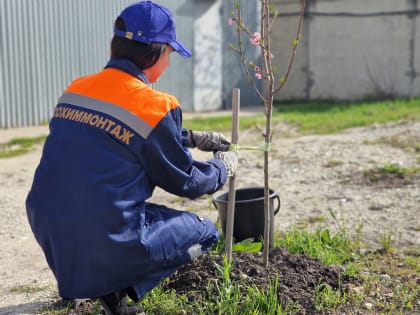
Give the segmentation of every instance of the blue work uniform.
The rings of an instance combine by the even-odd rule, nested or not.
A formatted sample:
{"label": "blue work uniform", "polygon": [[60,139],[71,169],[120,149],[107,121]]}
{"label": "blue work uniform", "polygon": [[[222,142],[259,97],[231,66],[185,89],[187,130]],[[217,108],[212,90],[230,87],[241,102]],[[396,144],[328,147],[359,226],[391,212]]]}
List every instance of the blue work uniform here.
{"label": "blue work uniform", "polygon": [[227,179],[226,168],[220,160],[214,158],[204,162],[194,160],[188,148],[189,140],[186,130],[182,129],[182,112],[178,101],[174,96],[154,90],[148,83],[144,74],[129,60],[111,59],[105,69],[95,74],[77,79],[67,88],[59,100],[50,123],[50,128],[26,203],[28,219],[35,237],[45,253],[47,261],[57,280],[60,296],[67,298],[97,297],[131,287],[140,299],[163,278],[172,274],[178,268],[211,247],[218,240],[218,231],[213,222],[189,212],[176,210],[160,205],[148,202],[156,186],[178,196],[194,198],[213,193],[222,187]]}

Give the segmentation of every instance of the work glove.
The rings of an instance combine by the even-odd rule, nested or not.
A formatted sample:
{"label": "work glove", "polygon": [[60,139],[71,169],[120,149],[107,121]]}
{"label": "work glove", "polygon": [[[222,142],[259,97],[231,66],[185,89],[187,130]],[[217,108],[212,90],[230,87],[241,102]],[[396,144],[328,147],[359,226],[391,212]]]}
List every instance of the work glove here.
{"label": "work glove", "polygon": [[207,131],[194,131],[190,130],[190,148],[197,148],[203,151],[209,151],[207,152],[216,151],[229,151],[230,141],[221,134],[222,133]]}
{"label": "work glove", "polygon": [[227,176],[233,176],[235,172],[237,167],[238,161],[237,153],[234,151],[228,151],[224,152],[220,151],[218,151],[214,153],[215,158],[216,158],[221,160],[225,166],[227,172]]}

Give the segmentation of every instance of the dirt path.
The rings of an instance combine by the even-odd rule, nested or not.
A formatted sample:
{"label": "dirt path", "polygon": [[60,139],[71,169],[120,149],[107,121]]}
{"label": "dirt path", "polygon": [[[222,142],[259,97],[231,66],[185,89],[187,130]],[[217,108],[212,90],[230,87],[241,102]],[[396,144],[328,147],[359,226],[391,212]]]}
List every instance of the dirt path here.
{"label": "dirt path", "polygon": [[[359,233],[366,247],[378,247],[384,238],[391,237],[395,246],[403,250],[420,250],[420,176],[394,176],[376,177],[377,181],[369,181],[365,174],[376,167],[393,164],[407,168],[420,166],[420,123],[400,123],[352,129],[338,135],[282,137],[294,131],[287,126],[279,126],[272,145],[271,164],[271,188],[280,193],[282,206],[275,220],[275,228],[282,231],[297,226],[308,228],[322,226],[334,231],[343,228],[353,235]],[[0,314],[31,314],[37,309],[57,299],[55,282],[41,251],[34,239],[27,223],[24,202],[31,183],[34,170],[39,160],[41,149],[37,149],[27,154],[14,158],[0,160]],[[239,151],[241,164],[237,174],[237,188],[263,186],[262,156],[260,152]],[[172,205],[176,208],[199,212],[217,221],[218,215],[211,202],[211,195],[192,201],[184,200],[157,190],[153,198],[156,202]],[[48,132],[46,127],[22,131],[0,131],[0,143],[23,133],[34,136]],[[261,144],[257,131],[250,130],[241,134],[240,143],[245,144]],[[207,159],[209,154],[193,151],[197,158]]]}

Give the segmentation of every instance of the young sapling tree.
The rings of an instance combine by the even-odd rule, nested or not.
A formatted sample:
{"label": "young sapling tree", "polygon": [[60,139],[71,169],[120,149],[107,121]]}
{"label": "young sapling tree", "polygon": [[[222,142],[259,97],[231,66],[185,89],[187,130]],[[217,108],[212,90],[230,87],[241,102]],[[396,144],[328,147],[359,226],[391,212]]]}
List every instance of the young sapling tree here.
{"label": "young sapling tree", "polygon": [[[300,10],[296,34],[293,39],[291,45],[291,55],[285,73],[278,77],[272,62],[273,56],[270,39],[273,25],[279,13],[274,10],[269,0],[261,0],[260,31],[252,31],[247,28],[242,18],[240,0],[235,0],[235,10],[231,12],[231,16],[228,21],[230,25],[236,25],[237,45],[231,45],[231,49],[239,55],[247,80],[251,85],[264,105],[265,109],[265,131],[262,131],[265,140],[264,149],[264,214],[265,219],[264,236],[264,252],[263,257],[265,266],[268,267],[268,260],[270,237],[270,218],[269,198],[270,194],[269,183],[269,155],[272,137],[272,116],[274,95],[281,91],[290,75],[295,58],[297,47],[302,35],[301,33],[305,8],[305,0],[300,0]],[[248,61],[245,54],[244,49],[243,35],[248,38],[250,43],[261,50],[262,65],[255,64],[253,61]],[[265,85],[262,89],[256,84],[257,80],[264,80]],[[230,258],[232,253],[227,253]]]}

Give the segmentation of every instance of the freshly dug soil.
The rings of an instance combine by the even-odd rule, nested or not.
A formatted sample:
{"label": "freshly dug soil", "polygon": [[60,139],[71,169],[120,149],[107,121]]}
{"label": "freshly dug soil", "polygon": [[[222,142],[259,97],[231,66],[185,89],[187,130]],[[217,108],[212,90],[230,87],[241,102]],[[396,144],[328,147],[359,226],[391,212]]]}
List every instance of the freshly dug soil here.
{"label": "freshly dug soil", "polygon": [[[269,264],[265,269],[261,252],[252,254],[247,252],[239,253],[232,253],[233,265],[230,275],[232,282],[239,284],[242,298],[244,297],[249,287],[257,287],[262,291],[267,291],[270,286],[278,283],[277,294],[279,303],[284,306],[298,304],[300,314],[318,314],[315,307],[315,290],[317,286],[324,285],[336,290],[345,288],[347,283],[361,283],[360,279],[348,277],[341,275],[342,267],[333,265],[325,266],[318,260],[305,254],[291,254],[283,248],[279,247],[269,251]],[[223,266],[223,257],[215,255],[205,255],[178,270],[164,286],[168,289],[174,289],[177,293],[186,295],[190,301],[208,299],[210,295],[218,295],[217,286],[223,282],[223,276],[216,266]]]}

